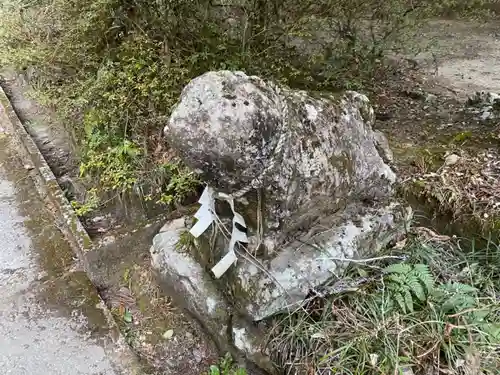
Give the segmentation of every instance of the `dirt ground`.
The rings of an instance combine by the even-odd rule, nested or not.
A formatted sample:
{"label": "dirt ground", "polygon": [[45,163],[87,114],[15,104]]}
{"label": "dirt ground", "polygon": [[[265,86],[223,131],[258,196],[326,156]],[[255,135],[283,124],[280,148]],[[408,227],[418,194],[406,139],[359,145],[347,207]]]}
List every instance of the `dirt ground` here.
{"label": "dirt ground", "polygon": [[474,226],[458,234],[469,235],[471,231],[499,230],[500,183],[498,178],[500,159],[497,151],[500,143],[500,120],[493,117],[482,121],[466,101],[478,91],[500,93],[500,25],[488,24],[480,26],[465,22],[451,21],[433,22],[420,34],[419,43],[432,45],[429,50],[416,56],[407,56],[408,60],[398,61],[399,74],[380,83],[370,97],[375,107],[377,116],[375,127],[386,134],[395,155],[395,166],[402,180],[403,189],[413,202],[419,200],[424,216],[435,215],[437,211],[444,216],[429,223],[441,231],[456,232],[451,226],[462,227],[463,222],[474,222]]}
{"label": "dirt ground", "polygon": [[500,92],[500,26],[498,22],[478,25],[478,23],[458,21],[435,21],[422,31],[420,38],[423,43],[431,42],[430,50],[416,56],[415,60],[422,66],[428,75],[436,79],[436,83],[442,85],[445,89],[444,94],[453,93],[458,99],[463,99],[476,91],[485,91]]}

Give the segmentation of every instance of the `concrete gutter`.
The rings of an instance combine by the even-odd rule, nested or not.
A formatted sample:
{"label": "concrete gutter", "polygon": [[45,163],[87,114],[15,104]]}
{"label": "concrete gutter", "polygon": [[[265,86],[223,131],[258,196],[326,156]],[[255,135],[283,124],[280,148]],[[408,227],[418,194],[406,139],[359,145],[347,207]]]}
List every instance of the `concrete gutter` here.
{"label": "concrete gutter", "polygon": [[20,145],[19,154],[23,161],[26,168],[32,168],[32,176],[40,196],[48,202],[56,220],[79,258],[84,262],[86,252],[92,249],[93,245],[89,236],[60,187],[54,174],[33,140],[18,117],[3,89],[0,86],[0,103],[3,107],[10,121],[12,133],[15,134]]}
{"label": "concrete gutter", "polygon": [[[65,196],[48,164],[17,115],[4,91],[0,86],[0,106],[4,109],[9,121],[4,125],[11,128],[6,131],[14,135],[14,139],[18,146],[17,152],[25,168],[29,170],[39,195],[44,201],[48,209],[54,217],[57,226],[65,236],[76,256],[83,266],[88,278],[92,280],[89,273],[91,266],[86,255],[95,248],[91,239]],[[138,359],[129,346],[125,344],[127,349],[122,358],[129,368],[129,374],[138,375],[146,374]],[[104,308],[109,324],[116,332],[120,332],[118,327],[110,311]],[[125,343],[125,338],[120,334],[116,341],[121,344]],[[100,305],[106,306],[100,295]]]}

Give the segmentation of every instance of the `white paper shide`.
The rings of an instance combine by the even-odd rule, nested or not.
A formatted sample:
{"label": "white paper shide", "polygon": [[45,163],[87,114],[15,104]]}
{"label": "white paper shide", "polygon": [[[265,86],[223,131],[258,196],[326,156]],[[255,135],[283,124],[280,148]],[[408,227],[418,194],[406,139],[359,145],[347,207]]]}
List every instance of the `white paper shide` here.
{"label": "white paper shide", "polygon": [[234,198],[230,195],[222,193],[216,193],[213,188],[207,186],[204,190],[199,200],[201,206],[194,216],[197,220],[196,224],[191,228],[190,232],[196,239],[207,230],[213,222],[218,220],[215,210],[215,198],[225,200],[229,203],[233,213],[232,229],[230,241],[228,250],[226,254],[211,270],[216,278],[220,278],[237,260],[235,248],[237,242],[248,243],[248,239],[246,233],[237,228],[236,222],[242,227],[247,228],[244,218],[240,214],[235,211],[234,204]]}

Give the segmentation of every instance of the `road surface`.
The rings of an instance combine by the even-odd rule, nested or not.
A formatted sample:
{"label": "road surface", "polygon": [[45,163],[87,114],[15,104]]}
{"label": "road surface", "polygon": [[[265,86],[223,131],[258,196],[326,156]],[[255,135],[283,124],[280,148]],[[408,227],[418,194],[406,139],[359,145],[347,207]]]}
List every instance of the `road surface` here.
{"label": "road surface", "polygon": [[119,339],[115,329],[111,327],[101,307],[100,299],[85,274],[76,265],[72,252],[43,201],[37,193],[29,173],[35,173],[24,166],[16,153],[18,146],[9,131],[5,110],[0,106],[0,374],[5,375],[107,375],[138,374],[137,370],[131,370],[124,361],[129,349]]}

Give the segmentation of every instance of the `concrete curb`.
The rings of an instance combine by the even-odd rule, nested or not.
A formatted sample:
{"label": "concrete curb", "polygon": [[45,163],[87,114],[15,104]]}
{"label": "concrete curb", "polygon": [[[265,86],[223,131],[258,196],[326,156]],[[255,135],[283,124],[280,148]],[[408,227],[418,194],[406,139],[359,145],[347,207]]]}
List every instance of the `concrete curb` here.
{"label": "concrete curb", "polygon": [[18,117],[3,89],[0,86],[0,105],[3,106],[12,126],[11,130],[21,145],[19,151],[27,168],[33,168],[31,176],[35,179],[36,186],[39,192],[42,197],[50,202],[51,207],[60,216],[55,216],[63,219],[63,230],[72,247],[79,257],[84,260],[84,254],[88,251],[92,249],[92,242],[89,236],[60,187],[55,176],[33,140]]}
{"label": "concrete curb", "polygon": [[[25,168],[29,169],[38,193],[45,202],[53,215],[57,225],[66,238],[77,257],[82,263],[85,272],[92,282],[89,272],[91,268],[87,255],[94,247],[92,241],[60,187],[55,176],[44,157],[18,117],[10,101],[0,85],[0,111],[3,107],[9,120],[6,125],[11,127],[8,131],[13,134],[15,142],[19,144],[18,153],[21,158]],[[111,313],[100,296],[102,308],[111,327],[113,327],[119,335],[115,343],[127,349],[126,358],[121,358],[130,368],[129,375],[141,375],[145,374],[138,359],[126,342],[117,325]]]}

